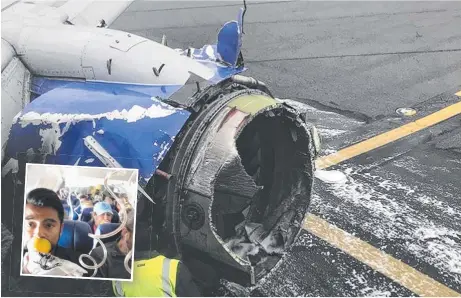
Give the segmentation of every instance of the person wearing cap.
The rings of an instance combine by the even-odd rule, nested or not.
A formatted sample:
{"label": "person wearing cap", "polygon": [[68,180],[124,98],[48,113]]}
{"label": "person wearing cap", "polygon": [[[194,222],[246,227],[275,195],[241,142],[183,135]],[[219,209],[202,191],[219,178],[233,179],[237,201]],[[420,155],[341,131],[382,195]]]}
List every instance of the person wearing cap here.
{"label": "person wearing cap", "polygon": [[[134,211],[130,210],[127,213],[127,221],[125,226],[121,231],[120,237],[116,240],[105,244],[107,252],[107,257],[106,261],[98,270],[95,277],[124,279],[131,279],[131,274],[125,269],[124,262],[126,256],[133,248]],[[102,261],[104,253],[102,246],[96,246],[90,253],[90,254],[98,264]]]}
{"label": "person wearing cap", "polygon": [[93,217],[88,223],[92,229],[93,233],[95,233],[97,228],[100,224],[107,223],[111,223],[113,215],[114,214],[111,207],[108,203],[104,202],[99,202],[94,205],[93,212]]}
{"label": "person wearing cap", "polygon": [[83,194],[81,194],[79,200],[80,198],[80,205],[82,210],[86,208],[92,208],[94,207],[93,202],[89,199],[87,195]]}
{"label": "person wearing cap", "polygon": [[94,194],[94,197],[93,202],[95,203],[103,201],[103,199],[100,193],[100,190],[98,189],[97,188]]}
{"label": "person wearing cap", "polygon": [[111,205],[112,210],[116,212],[118,212],[118,210],[116,208],[116,202],[114,198],[112,198],[112,196],[107,192],[103,194],[104,200],[104,201],[110,205]]}

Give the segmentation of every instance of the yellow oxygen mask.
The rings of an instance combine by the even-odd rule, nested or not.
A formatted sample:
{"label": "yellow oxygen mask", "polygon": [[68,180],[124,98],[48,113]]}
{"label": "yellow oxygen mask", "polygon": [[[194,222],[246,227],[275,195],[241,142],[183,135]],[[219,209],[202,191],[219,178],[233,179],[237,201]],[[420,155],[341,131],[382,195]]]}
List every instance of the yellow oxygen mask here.
{"label": "yellow oxygen mask", "polygon": [[47,254],[51,252],[52,245],[51,244],[47,239],[43,238],[34,237],[32,240],[32,247],[38,252],[43,254]]}

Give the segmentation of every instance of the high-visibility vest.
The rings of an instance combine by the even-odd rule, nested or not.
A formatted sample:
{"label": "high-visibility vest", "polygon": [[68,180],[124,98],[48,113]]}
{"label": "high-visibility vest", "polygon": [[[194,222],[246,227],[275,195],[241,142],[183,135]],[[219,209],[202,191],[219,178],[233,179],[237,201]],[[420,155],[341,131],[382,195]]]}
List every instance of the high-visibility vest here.
{"label": "high-visibility vest", "polygon": [[179,261],[180,260],[170,259],[160,255],[151,259],[136,261],[134,262],[133,281],[113,281],[113,289],[116,296],[123,297],[176,297],[176,280]]}

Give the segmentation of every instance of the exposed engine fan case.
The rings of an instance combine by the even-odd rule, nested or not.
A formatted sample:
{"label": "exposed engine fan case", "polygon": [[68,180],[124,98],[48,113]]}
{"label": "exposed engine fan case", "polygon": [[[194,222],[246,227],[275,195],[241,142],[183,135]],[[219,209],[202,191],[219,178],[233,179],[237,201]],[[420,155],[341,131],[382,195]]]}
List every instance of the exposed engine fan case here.
{"label": "exposed engine fan case", "polygon": [[[259,91],[250,89],[229,94],[209,106],[207,110],[203,111],[184,135],[178,150],[174,156],[170,171],[177,179],[170,180],[166,196],[168,198],[166,214],[167,231],[173,234],[178,252],[184,244],[207,254],[218,261],[248,274],[249,278],[248,283],[254,283],[276,265],[284,251],[290,247],[300,229],[300,225],[308,206],[312,184],[315,149],[311,143],[310,128],[298,115],[296,111]],[[248,226],[256,226],[264,237],[256,240],[254,233],[249,234],[245,232]],[[273,249],[269,248],[271,240],[278,239],[280,246]]]}

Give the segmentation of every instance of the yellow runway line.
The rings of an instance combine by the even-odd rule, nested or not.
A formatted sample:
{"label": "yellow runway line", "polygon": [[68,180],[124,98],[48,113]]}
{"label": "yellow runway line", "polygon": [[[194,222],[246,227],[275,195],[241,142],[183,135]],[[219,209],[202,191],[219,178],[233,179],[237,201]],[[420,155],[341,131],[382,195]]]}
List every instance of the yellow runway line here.
{"label": "yellow runway line", "polygon": [[366,140],[341,150],[333,154],[316,159],[316,165],[318,169],[323,169],[337,164],[341,162],[370,151],[414,133],[433,125],[448,119],[461,113],[461,102],[459,102],[420,119],[397,128]]}
{"label": "yellow runway line", "polygon": [[365,242],[357,238],[313,214],[308,214],[303,224],[303,228],[311,233],[324,240],[377,271],[388,277],[418,295],[424,297],[461,297],[461,294],[454,291],[408,265]]}
{"label": "yellow runway line", "polygon": [[[333,225],[313,214],[308,214],[305,219],[303,226],[304,229],[322,239],[396,282],[420,296],[429,297],[461,297],[461,294],[438,282],[408,265]],[[448,119],[461,113],[461,101],[420,119],[341,150],[336,153],[320,158],[316,160],[316,165],[318,169],[324,169],[359,155],[377,148],[433,125]],[[461,97],[461,90],[454,95]]]}

